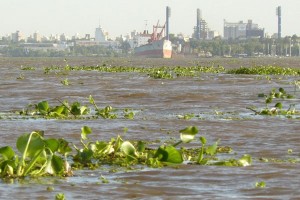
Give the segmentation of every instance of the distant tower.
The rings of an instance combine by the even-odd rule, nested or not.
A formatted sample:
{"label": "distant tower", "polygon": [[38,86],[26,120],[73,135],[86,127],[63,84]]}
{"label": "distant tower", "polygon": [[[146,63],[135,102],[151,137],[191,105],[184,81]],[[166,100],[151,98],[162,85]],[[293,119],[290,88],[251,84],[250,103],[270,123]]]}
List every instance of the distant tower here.
{"label": "distant tower", "polygon": [[167,6],[166,9],[166,39],[169,40],[169,18],[171,14],[171,10],[169,6]]}
{"label": "distant tower", "polygon": [[200,40],[201,36],[201,20],[202,16],[201,18],[201,12],[199,8],[197,10],[197,22],[196,29],[195,34],[196,32],[195,38],[199,40]]}
{"label": "distant tower", "polygon": [[278,17],[278,39],[282,38],[281,37],[281,6],[278,6],[276,9],[276,14]]}
{"label": "distant tower", "polygon": [[104,32],[104,31],[100,25],[98,26],[100,27],[96,28],[95,33],[95,41],[98,42],[103,42],[107,41],[107,38]]}

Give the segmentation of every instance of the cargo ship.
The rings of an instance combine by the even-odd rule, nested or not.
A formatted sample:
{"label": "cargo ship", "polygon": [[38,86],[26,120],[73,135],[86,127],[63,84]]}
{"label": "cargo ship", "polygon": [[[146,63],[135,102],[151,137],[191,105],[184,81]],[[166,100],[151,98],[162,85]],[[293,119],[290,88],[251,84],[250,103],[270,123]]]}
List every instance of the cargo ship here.
{"label": "cargo ship", "polygon": [[[154,58],[171,58],[172,56],[172,44],[170,40],[169,39],[169,23],[170,9],[171,8],[167,7],[166,12],[166,22],[164,26],[160,26],[158,20],[157,25],[153,26],[153,33],[151,34],[147,44],[141,45],[137,47],[134,48],[134,54],[137,56],[149,57]],[[165,36],[162,35],[165,33]]]}
{"label": "cargo ship", "polygon": [[159,40],[155,40],[151,41],[147,44],[139,46],[134,49],[135,55],[140,56],[156,58],[171,58],[172,56],[172,45],[171,41],[165,39],[161,39]]}

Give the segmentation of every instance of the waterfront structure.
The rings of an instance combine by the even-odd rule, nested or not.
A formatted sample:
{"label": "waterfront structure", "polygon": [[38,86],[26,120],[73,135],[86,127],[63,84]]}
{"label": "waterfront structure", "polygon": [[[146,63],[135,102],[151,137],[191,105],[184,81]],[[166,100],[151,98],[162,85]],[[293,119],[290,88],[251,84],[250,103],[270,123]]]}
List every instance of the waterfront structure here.
{"label": "waterfront structure", "polygon": [[236,23],[228,22],[225,19],[224,22],[224,38],[225,40],[232,39],[237,39],[254,38],[263,38],[264,36],[264,29],[260,29],[258,26],[258,24],[253,24],[251,19],[247,21],[249,22],[245,23],[242,21],[240,21]]}

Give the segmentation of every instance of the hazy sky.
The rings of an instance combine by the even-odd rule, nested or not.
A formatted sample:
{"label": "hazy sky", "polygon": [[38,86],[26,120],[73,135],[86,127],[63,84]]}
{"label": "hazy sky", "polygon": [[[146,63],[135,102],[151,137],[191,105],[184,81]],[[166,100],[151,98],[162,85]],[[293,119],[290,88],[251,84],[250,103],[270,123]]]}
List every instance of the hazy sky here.
{"label": "hazy sky", "polygon": [[6,35],[19,30],[28,36],[36,31],[44,35],[57,34],[65,33],[70,36],[74,35],[78,32],[82,37],[86,32],[94,36],[95,28],[101,25],[113,38],[122,34],[124,35],[131,32],[132,30],[143,31],[147,20],[149,31],[159,19],[161,23],[165,22],[165,6],[171,6],[170,33],[183,33],[191,36],[196,22],[196,9],[200,8],[202,12],[202,16],[206,21],[210,29],[218,31],[223,35],[223,20],[225,19],[230,22],[246,21],[250,18],[268,33],[272,33],[277,32],[277,26],[276,7],[280,5],[282,8],[282,36],[295,34],[300,35],[300,0],[146,0],[46,0],[0,0],[1,11],[0,12],[0,36]]}

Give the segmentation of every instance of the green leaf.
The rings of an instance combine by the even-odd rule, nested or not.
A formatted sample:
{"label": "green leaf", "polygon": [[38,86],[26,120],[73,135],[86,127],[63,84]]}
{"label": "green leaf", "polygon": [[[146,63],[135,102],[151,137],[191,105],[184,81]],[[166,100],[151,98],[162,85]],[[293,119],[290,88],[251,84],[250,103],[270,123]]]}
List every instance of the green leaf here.
{"label": "green leaf", "polygon": [[92,129],[91,128],[87,126],[83,126],[81,129],[81,138],[84,140],[88,139],[87,136],[87,135],[92,133]]}
{"label": "green leaf", "polygon": [[137,145],[138,151],[139,152],[144,152],[146,147],[145,146],[145,142],[141,141],[138,141]]}
{"label": "green leaf", "polygon": [[79,102],[74,102],[71,107],[71,113],[74,115],[81,115],[80,104]]}
{"label": "green leaf", "polygon": [[58,138],[59,145],[58,152],[59,152],[64,155],[65,155],[72,151],[72,150],[69,146],[69,142],[68,142],[64,139],[60,138],[59,140]]}
{"label": "green leaf", "polygon": [[181,163],[183,162],[183,158],[181,152],[176,149],[175,147],[171,146],[164,146],[164,145],[159,147],[155,154],[155,158],[156,156],[160,161],[164,162],[173,163]]}
{"label": "green leaf", "polygon": [[197,127],[191,126],[188,127],[184,129],[179,131],[181,133],[180,135],[181,141],[185,143],[189,143],[190,141],[194,140],[195,135],[199,132],[198,131]]}
{"label": "green leaf", "polygon": [[81,106],[80,109],[80,115],[85,115],[89,113],[89,111],[88,107],[84,106]]}
{"label": "green leaf", "polygon": [[116,152],[120,149],[123,142],[123,140],[122,139],[119,135],[114,143],[114,152]]}
{"label": "green leaf", "polygon": [[47,101],[41,101],[43,102],[39,102],[37,106],[40,113],[44,115],[48,113],[49,109],[49,105]]}
{"label": "green leaf", "polygon": [[50,149],[52,152],[52,153],[56,152],[59,148],[59,141],[56,139],[49,139],[45,140],[46,147]]}
{"label": "green leaf", "polygon": [[279,92],[284,93],[285,93],[285,90],[283,88],[279,88]]}
{"label": "green leaf", "polygon": [[131,157],[133,158],[137,156],[136,150],[134,146],[128,141],[124,141],[126,142],[123,142],[120,148],[122,152],[126,154],[126,155]]}
{"label": "green leaf", "polygon": [[15,155],[15,153],[11,147],[10,146],[6,146],[1,148],[0,149],[0,153],[4,159],[4,160],[8,160],[12,159]]}
{"label": "green leaf", "polygon": [[89,101],[91,104],[95,104],[95,102],[92,96],[93,95],[89,95]]}
{"label": "green leaf", "polygon": [[282,109],[282,103],[278,102],[280,103],[276,103],[275,107],[281,109]]}
{"label": "green leaf", "polygon": [[58,114],[62,114],[63,110],[64,112],[65,106],[61,105],[62,106],[57,106],[53,109],[50,111]]}
{"label": "green leaf", "polygon": [[52,164],[51,164],[53,169],[55,173],[55,174],[59,175],[63,175],[65,170],[66,170],[65,167],[65,162],[61,157],[54,155],[53,154],[52,160]]}
{"label": "green leaf", "polygon": [[94,152],[90,149],[80,149],[82,150],[78,151],[78,154],[73,158],[83,164],[91,163],[91,159],[93,158]]}
{"label": "green leaf", "polygon": [[204,145],[205,145],[207,141],[205,137],[201,136],[200,139],[200,140],[203,146]]}
{"label": "green leaf", "polygon": [[211,155],[211,156],[216,154],[219,140],[217,141],[212,145],[206,148],[206,153],[210,155]]}
{"label": "green leaf", "polygon": [[266,104],[272,103],[272,97],[268,97],[266,100]]}
{"label": "green leaf", "polygon": [[[35,154],[40,152],[45,146],[44,140],[42,138],[37,132],[33,132],[30,134],[24,134],[19,137],[16,144],[18,150],[23,154],[23,158],[28,157],[34,158]],[[26,148],[27,146],[27,150]]]}

